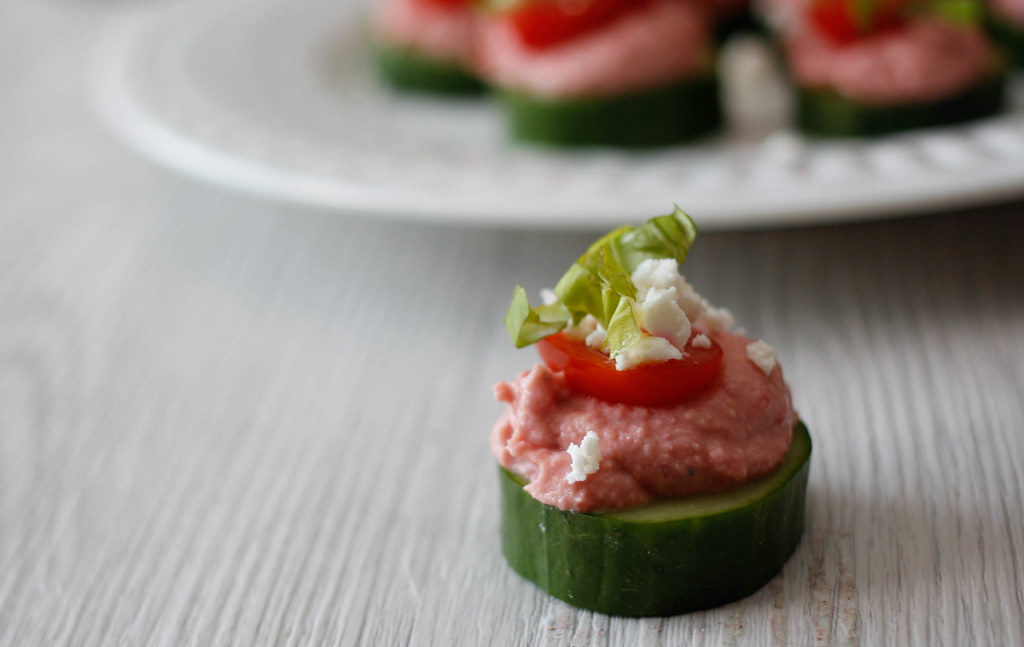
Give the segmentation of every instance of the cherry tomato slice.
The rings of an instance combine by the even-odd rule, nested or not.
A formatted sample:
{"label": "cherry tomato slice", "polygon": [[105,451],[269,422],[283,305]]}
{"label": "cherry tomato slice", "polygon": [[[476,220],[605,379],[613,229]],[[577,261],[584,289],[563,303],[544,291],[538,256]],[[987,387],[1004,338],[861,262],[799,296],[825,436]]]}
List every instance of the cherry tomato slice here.
{"label": "cherry tomato slice", "polygon": [[535,49],[550,47],[584,34],[607,24],[622,14],[646,5],[649,0],[546,0],[528,3],[510,12],[509,18],[524,44]]}
{"label": "cherry tomato slice", "polygon": [[847,45],[868,36],[875,35],[900,28],[905,23],[901,16],[906,0],[884,0],[876,5],[871,15],[867,16],[865,20],[859,22],[854,10],[852,0],[819,0],[808,7],[808,16],[811,23],[823,34],[836,44]]}
{"label": "cherry tomato slice", "polygon": [[588,347],[581,341],[572,338],[563,333],[556,333],[537,342],[539,354],[550,369],[565,373],[569,386],[574,392],[590,395],[606,401],[649,406],[664,406],[674,404],[706,387],[718,373],[723,353],[721,347],[712,340],[710,348],[696,348],[691,345],[686,346],[687,357],[655,364],[643,365],[623,371],[616,370],[614,361],[603,353]]}
{"label": "cherry tomato slice", "polygon": [[844,0],[822,0],[812,4],[809,8],[809,18],[818,30],[836,44],[848,44],[857,40],[861,34],[849,3]]}

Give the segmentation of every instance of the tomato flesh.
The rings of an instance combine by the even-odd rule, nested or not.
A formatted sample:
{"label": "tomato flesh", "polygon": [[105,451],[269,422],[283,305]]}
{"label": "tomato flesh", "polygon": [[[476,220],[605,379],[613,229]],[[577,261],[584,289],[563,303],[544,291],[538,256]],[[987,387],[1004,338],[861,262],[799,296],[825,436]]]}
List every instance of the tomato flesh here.
{"label": "tomato flesh", "polygon": [[862,23],[855,16],[852,0],[819,0],[809,5],[808,14],[811,23],[823,34],[833,42],[840,45],[847,45],[865,37],[899,29],[905,22],[901,15],[905,0],[885,0],[877,5],[871,15]]}
{"label": "tomato flesh", "polygon": [[720,346],[712,340],[710,348],[697,348],[688,343],[685,357],[660,363],[643,365],[623,371],[616,370],[614,360],[602,352],[589,348],[585,343],[561,332],[547,337],[537,343],[538,351],[545,364],[553,370],[563,372],[572,391],[608,401],[635,405],[664,406],[675,404],[707,387],[717,375],[721,364],[723,352]]}
{"label": "tomato flesh", "polygon": [[547,48],[579,36],[608,24],[624,13],[641,7],[647,4],[648,0],[547,0],[540,2],[529,2],[511,11],[508,17],[523,43],[529,47],[536,49]]}

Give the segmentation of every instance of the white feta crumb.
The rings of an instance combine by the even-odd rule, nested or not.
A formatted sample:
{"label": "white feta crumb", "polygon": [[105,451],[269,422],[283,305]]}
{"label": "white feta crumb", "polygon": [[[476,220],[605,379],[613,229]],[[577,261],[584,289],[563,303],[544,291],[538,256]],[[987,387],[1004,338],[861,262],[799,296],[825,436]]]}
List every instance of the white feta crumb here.
{"label": "white feta crumb", "polygon": [[540,295],[543,305],[551,305],[555,304],[559,300],[556,294],[553,289],[548,288],[544,288],[540,290]]}
{"label": "white feta crumb", "polygon": [[657,363],[682,358],[682,353],[667,340],[661,337],[645,335],[632,346],[615,357],[616,370],[627,370],[646,363]]}
{"label": "white feta crumb", "polygon": [[671,287],[666,289],[654,288],[650,289],[637,308],[641,325],[648,332],[652,335],[666,339],[675,347],[682,352],[690,335],[691,324],[683,310],[679,307],[676,287]]}
{"label": "white feta crumb", "polygon": [[581,341],[585,341],[587,337],[599,327],[598,321],[591,315],[585,315],[577,325],[568,325],[563,330],[568,337]]}
{"label": "white feta crumb", "polygon": [[705,309],[705,302],[702,298],[686,280],[680,275],[680,279],[676,287],[678,292],[677,300],[680,307],[691,322],[696,321]]}
{"label": "white feta crumb", "polygon": [[729,332],[735,325],[735,320],[732,314],[726,308],[716,308],[704,301],[705,309],[700,318],[700,322],[711,332]]}
{"label": "white feta crumb", "polygon": [[571,442],[567,450],[572,460],[570,473],[566,475],[566,481],[570,483],[585,481],[589,475],[595,473],[600,468],[601,454],[598,437],[593,430],[587,431],[579,446]]}
{"label": "white feta crumb", "polygon": [[775,348],[763,341],[759,340],[747,345],[746,350],[749,360],[753,363],[767,375],[769,375],[775,366],[777,357]]}
{"label": "white feta crumb", "polygon": [[595,329],[586,336],[585,343],[589,348],[596,350],[600,350],[603,348],[607,335],[606,330],[597,322]]}
{"label": "white feta crumb", "polygon": [[703,334],[695,335],[691,342],[692,346],[696,348],[711,348],[711,340],[707,335]]}
{"label": "white feta crumb", "polygon": [[671,287],[676,287],[680,276],[678,272],[678,263],[673,259],[648,259],[641,262],[631,274],[631,279],[638,289],[638,293],[642,294],[651,289],[667,289]]}
{"label": "white feta crumb", "polygon": [[647,259],[639,264],[630,277],[636,286],[638,300],[642,301],[646,299],[651,291],[675,288],[677,304],[691,322],[695,321],[704,310],[705,302],[700,296],[678,271],[678,265],[674,259]]}

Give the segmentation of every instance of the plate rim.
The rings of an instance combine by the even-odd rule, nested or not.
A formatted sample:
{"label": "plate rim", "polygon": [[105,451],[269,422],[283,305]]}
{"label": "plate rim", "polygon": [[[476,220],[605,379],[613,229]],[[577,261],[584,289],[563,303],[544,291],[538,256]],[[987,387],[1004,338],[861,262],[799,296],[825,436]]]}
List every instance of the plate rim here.
{"label": "plate rim", "polygon": [[[192,138],[152,115],[132,92],[125,78],[129,55],[151,29],[202,3],[195,1],[140,9],[115,21],[100,37],[91,65],[93,106],[102,123],[126,146],[147,158],[190,177],[284,202],[326,209],[341,214],[438,224],[467,224],[522,229],[579,229],[612,226],[628,219],[641,219],[656,211],[666,211],[667,203],[653,210],[642,204],[631,214],[618,207],[602,211],[591,203],[578,209],[562,206],[555,215],[533,208],[501,209],[466,196],[424,199],[423,195],[386,193],[379,187],[367,187],[355,182],[290,170],[219,149],[215,145]],[[1003,173],[975,179],[951,193],[867,193],[859,203],[836,203],[828,194],[804,193],[798,210],[771,203],[724,210],[698,196],[681,206],[700,217],[705,230],[767,229],[913,216],[993,204],[1024,198],[1024,172],[1012,173],[1005,168]],[[218,9],[228,12],[241,3],[224,2]]]}

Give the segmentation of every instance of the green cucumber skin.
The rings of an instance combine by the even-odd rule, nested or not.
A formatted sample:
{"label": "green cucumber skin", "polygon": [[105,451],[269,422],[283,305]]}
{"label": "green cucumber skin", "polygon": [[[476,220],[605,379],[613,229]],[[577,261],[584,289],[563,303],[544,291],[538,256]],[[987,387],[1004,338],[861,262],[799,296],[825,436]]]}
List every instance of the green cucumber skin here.
{"label": "green cucumber skin", "polygon": [[777,574],[798,545],[804,526],[806,490],[811,447],[805,426],[798,424],[794,431],[794,448],[799,434],[805,453],[791,476],[767,495],[734,509],[709,515],[654,523],[616,520],[597,514],[575,513],[544,504],[531,497],[508,471],[501,470],[502,550],[512,569],[547,592],[578,607],[618,616],[666,616],[719,606],[746,597],[762,587]]}
{"label": "green cucumber skin", "polygon": [[847,98],[828,90],[800,88],[797,99],[797,118],[799,129],[808,134],[827,137],[855,137],[879,135],[925,127],[966,122],[1000,112],[1005,100],[1005,76],[1000,73],[985,80],[974,87],[956,96],[938,102],[888,106],[872,106]]}
{"label": "green cucumber skin", "polygon": [[717,77],[711,75],[668,86],[618,97],[596,97],[555,99],[541,98],[521,92],[505,90],[501,94],[502,102],[509,117],[512,136],[519,141],[566,146],[594,146],[649,147],[678,143],[713,133],[721,127],[722,120]]}
{"label": "green cucumber skin", "polygon": [[474,95],[486,91],[486,85],[456,62],[433,59],[410,48],[377,43],[374,47],[374,54],[378,71],[382,79],[398,90],[426,93],[456,95]]}
{"label": "green cucumber skin", "polygon": [[1003,19],[989,15],[987,21],[988,29],[994,40],[1013,65],[1024,68],[1024,28],[1013,24]]}

